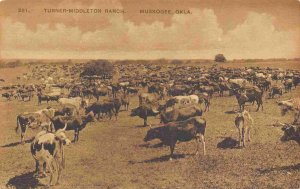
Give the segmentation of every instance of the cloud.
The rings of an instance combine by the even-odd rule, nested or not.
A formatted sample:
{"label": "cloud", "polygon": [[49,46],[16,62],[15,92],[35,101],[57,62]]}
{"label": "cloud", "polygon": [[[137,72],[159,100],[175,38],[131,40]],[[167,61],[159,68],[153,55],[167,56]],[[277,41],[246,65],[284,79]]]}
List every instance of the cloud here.
{"label": "cloud", "polygon": [[110,15],[105,18],[107,22],[106,26],[95,30],[88,31],[76,26],[67,26],[62,23],[57,23],[52,26],[48,24],[38,24],[35,30],[30,29],[23,22],[14,22],[9,18],[5,18],[1,24],[1,31],[2,35],[0,43],[1,51],[1,57],[8,57],[45,58],[59,57],[64,58],[176,58],[211,58],[218,53],[223,53],[229,58],[261,58],[294,57],[299,56],[299,35],[294,31],[277,31],[273,24],[273,18],[269,15],[250,12],[244,22],[228,32],[224,33],[213,10],[209,9],[191,9],[193,14],[189,15],[173,15],[171,24],[167,26],[162,21],[157,21],[150,23],[143,23],[138,25],[133,22],[124,19],[122,15]]}

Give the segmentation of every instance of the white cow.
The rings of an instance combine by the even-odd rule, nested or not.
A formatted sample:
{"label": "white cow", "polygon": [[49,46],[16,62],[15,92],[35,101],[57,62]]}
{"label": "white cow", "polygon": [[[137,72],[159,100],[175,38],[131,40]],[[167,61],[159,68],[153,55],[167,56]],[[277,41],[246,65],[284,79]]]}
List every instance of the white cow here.
{"label": "white cow", "polygon": [[62,105],[70,104],[73,105],[77,108],[78,111],[81,108],[86,107],[88,105],[88,101],[87,99],[83,99],[80,97],[76,97],[72,98],[61,98],[57,101]]}
{"label": "white cow", "polygon": [[176,106],[176,104],[180,106],[183,106],[193,104],[198,104],[199,102],[199,97],[196,95],[190,95],[186,96],[175,96],[170,99],[173,100],[175,104]]}

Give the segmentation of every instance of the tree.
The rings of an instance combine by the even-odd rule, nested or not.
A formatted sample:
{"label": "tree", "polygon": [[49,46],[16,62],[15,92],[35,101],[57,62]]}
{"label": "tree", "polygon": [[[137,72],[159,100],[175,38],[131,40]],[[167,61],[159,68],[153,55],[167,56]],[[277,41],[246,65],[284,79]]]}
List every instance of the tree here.
{"label": "tree", "polygon": [[217,54],[215,57],[215,62],[226,62],[226,59],[224,55],[222,54]]}
{"label": "tree", "polygon": [[91,60],[93,61],[89,61],[84,67],[83,71],[80,75],[81,77],[88,76],[97,76],[107,78],[111,78],[113,74],[114,70],[114,68],[112,64],[109,61],[105,60]]}

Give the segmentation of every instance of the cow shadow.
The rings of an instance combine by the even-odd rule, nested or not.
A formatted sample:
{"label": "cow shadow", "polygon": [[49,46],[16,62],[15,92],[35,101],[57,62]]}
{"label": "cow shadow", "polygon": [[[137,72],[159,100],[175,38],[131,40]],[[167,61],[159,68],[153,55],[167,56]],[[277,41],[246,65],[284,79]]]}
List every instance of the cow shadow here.
{"label": "cow shadow", "polygon": [[[16,142],[8,144],[2,146],[0,146],[4,148],[9,147],[13,147],[18,145],[22,145],[21,142]],[[30,143],[35,139],[33,138],[29,139],[28,139],[24,141],[25,145],[27,143]]]}
{"label": "cow shadow", "polygon": [[228,114],[235,114],[239,111],[231,110],[230,111],[226,111],[223,113]]}
{"label": "cow shadow", "polygon": [[136,125],[135,128],[145,128],[149,127],[150,128],[149,126],[140,125]]}
{"label": "cow shadow", "polygon": [[300,163],[299,163],[295,165],[283,166],[279,167],[275,167],[263,169],[255,169],[261,174],[267,174],[273,172],[285,172],[300,171]]}
{"label": "cow shadow", "polygon": [[[165,155],[163,156],[154,158],[141,161],[131,161],[127,162],[130,164],[143,163],[156,163],[169,161],[170,156],[169,155]],[[173,154],[173,155],[172,159],[175,160],[185,158],[185,157],[191,155],[189,154]]]}
{"label": "cow shadow", "polygon": [[159,148],[164,146],[164,144],[165,143],[162,142],[152,145],[148,143],[139,145],[139,147],[152,148]]}
{"label": "cow shadow", "polygon": [[27,173],[15,176],[9,180],[7,184],[6,183],[6,187],[10,188],[12,187],[18,189],[22,189],[37,188],[39,186],[43,186],[39,184],[39,180],[38,179],[34,177],[34,172],[29,172]]}
{"label": "cow shadow", "polygon": [[225,137],[222,141],[217,144],[217,148],[224,149],[231,149],[238,148],[238,141],[230,137]]}

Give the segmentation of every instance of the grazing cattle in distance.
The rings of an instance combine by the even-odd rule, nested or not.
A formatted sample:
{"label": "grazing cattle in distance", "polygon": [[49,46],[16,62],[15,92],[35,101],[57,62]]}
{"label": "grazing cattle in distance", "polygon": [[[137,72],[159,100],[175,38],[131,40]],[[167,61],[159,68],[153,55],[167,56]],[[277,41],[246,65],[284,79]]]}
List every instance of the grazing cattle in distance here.
{"label": "grazing cattle in distance", "polygon": [[177,121],[183,121],[195,116],[202,116],[203,113],[202,109],[195,105],[190,105],[192,106],[188,106],[179,108],[172,108],[171,110],[167,111],[162,111],[160,115],[161,123],[165,123]]}
{"label": "grazing cattle in distance", "polygon": [[[239,146],[241,147],[245,147],[245,140],[246,136],[244,135],[247,135],[249,143],[251,139],[250,134],[251,126],[253,123],[254,122],[251,116],[248,111],[244,110],[243,111],[237,114],[235,118],[235,125],[237,128],[239,132]],[[247,122],[251,122],[251,125],[249,123]]]}
{"label": "grazing cattle in distance", "polygon": [[206,153],[205,142],[204,138],[206,127],[206,120],[200,117],[193,117],[184,121],[177,122],[173,122],[154,128],[150,128],[150,129],[144,139],[145,142],[150,141],[154,139],[158,139],[162,141],[164,144],[169,146],[171,151],[169,160],[172,160],[173,154],[177,141],[185,142],[190,140],[195,139],[197,143],[197,149],[196,154],[198,154],[200,140],[202,141],[203,145],[203,152],[204,156]]}
{"label": "grazing cattle in distance", "polygon": [[4,93],[3,92],[2,97],[8,99],[6,100],[11,100],[11,97],[14,95],[10,93]]}
{"label": "grazing cattle in distance", "polygon": [[161,98],[158,94],[154,93],[141,93],[139,96],[139,106],[143,105],[144,104],[154,104],[158,102]]}
{"label": "grazing cattle in distance", "polygon": [[269,97],[271,98],[275,98],[273,97],[277,94],[281,96],[282,96],[283,92],[282,87],[277,86],[273,86],[273,88],[272,86],[269,93]]}
{"label": "grazing cattle in distance", "polygon": [[126,94],[137,94],[138,93],[138,89],[137,89],[133,87],[126,87]]}
{"label": "grazing cattle in distance", "polygon": [[160,112],[156,110],[152,107],[149,105],[142,105],[138,107],[131,110],[131,112],[130,116],[132,117],[137,116],[143,119],[144,121],[144,126],[147,126],[147,118],[150,116],[155,116],[159,114]]}
{"label": "grazing cattle in distance", "polygon": [[65,127],[66,126],[65,130],[74,130],[74,140],[72,141],[77,142],[79,139],[79,132],[86,127],[86,125],[90,122],[94,120],[94,114],[91,112],[83,116],[77,116],[73,117],[65,116],[56,116],[52,118],[51,119],[51,120],[56,131]]}
{"label": "grazing cattle in distance", "polygon": [[168,93],[169,96],[174,96],[187,95],[191,90],[192,89],[188,89],[190,88],[184,85],[175,85],[171,87],[170,87],[167,93]]}
{"label": "grazing cattle in distance", "polygon": [[[49,185],[55,185],[60,181],[61,172],[65,167],[65,162],[64,145],[69,145],[71,141],[65,136],[65,131],[66,125],[65,128],[57,130],[55,133],[51,133],[44,131],[39,132],[35,137],[31,144],[31,153],[35,161],[36,165],[36,174],[40,177],[46,176],[47,169],[50,173],[50,178]],[[55,181],[53,178],[56,172],[57,174],[57,178]]]}
{"label": "grazing cattle in distance", "polygon": [[282,127],[282,131],[284,131],[284,134],[281,139],[282,141],[295,140],[300,146],[300,125],[296,125],[286,124],[286,125]]}
{"label": "grazing cattle in distance", "polygon": [[293,84],[293,80],[291,79],[287,79],[283,81],[283,84],[285,88],[285,92],[291,92]]}
{"label": "grazing cattle in distance", "polygon": [[125,94],[120,97],[121,101],[121,105],[124,106],[126,111],[128,111],[129,106],[130,102],[130,100],[128,96],[128,95]]}

